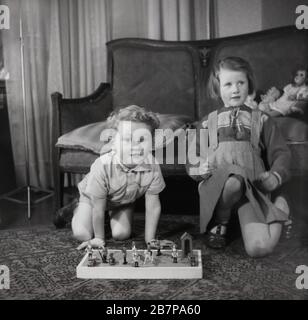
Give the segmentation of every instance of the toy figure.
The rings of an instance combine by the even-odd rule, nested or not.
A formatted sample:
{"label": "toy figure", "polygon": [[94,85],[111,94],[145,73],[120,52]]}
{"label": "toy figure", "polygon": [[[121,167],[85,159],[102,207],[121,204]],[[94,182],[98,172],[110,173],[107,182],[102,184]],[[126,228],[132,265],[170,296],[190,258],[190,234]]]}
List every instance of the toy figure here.
{"label": "toy figure", "polygon": [[172,253],[173,263],[177,263],[178,253],[177,248],[176,250],[176,245],[174,244],[172,248]]}
{"label": "toy figure", "polygon": [[190,263],[192,267],[196,266],[196,259],[194,255],[191,255],[190,258]]}
{"label": "toy figure", "polygon": [[132,253],[137,252],[136,245],[135,246],[135,241],[132,241]]}
{"label": "toy figure", "polygon": [[102,246],[98,248],[98,251],[102,261],[102,263],[107,263],[107,259],[108,251],[106,246]]}
{"label": "toy figure", "polygon": [[102,262],[103,264],[104,262],[103,261],[103,257],[102,253],[103,251],[103,247],[98,247],[98,252],[101,258]]}
{"label": "toy figure", "polygon": [[86,249],[87,254],[88,252],[88,267],[92,267],[95,266],[96,262],[95,256],[94,258],[93,255],[93,250],[91,245],[89,243]]}
{"label": "toy figure", "polygon": [[139,267],[138,257],[139,257],[137,252],[135,249],[132,253],[134,265],[134,267]]}
{"label": "toy figure", "polygon": [[152,251],[150,247],[150,243],[147,244],[147,248],[144,252],[145,257],[144,258],[144,264],[146,263],[149,258],[153,264],[153,255]]}
{"label": "toy figure", "polygon": [[91,245],[89,243],[86,249],[87,254],[88,252],[88,259],[91,260],[93,255],[93,250]]}
{"label": "toy figure", "polygon": [[115,265],[115,259],[112,252],[111,254],[110,252],[109,257],[109,264],[111,265]]}
{"label": "toy figure", "polygon": [[261,95],[261,100],[262,100],[259,104],[259,109],[265,112],[274,117],[281,116],[285,116],[295,112],[303,113],[303,110],[297,106],[297,102],[308,102],[308,71],[305,69],[300,69],[296,71],[293,81],[289,84],[284,87],[282,96],[278,89],[274,87],[270,88],[265,95]]}
{"label": "toy figure", "polygon": [[102,258],[103,262],[103,263],[107,263],[108,250],[106,246],[103,246],[103,260]]}
{"label": "toy figure", "polygon": [[125,246],[124,245],[122,249],[123,257],[123,264],[127,264],[127,250]]}
{"label": "toy figure", "polygon": [[160,240],[157,240],[157,256],[159,256],[163,253],[161,253],[161,249]]}

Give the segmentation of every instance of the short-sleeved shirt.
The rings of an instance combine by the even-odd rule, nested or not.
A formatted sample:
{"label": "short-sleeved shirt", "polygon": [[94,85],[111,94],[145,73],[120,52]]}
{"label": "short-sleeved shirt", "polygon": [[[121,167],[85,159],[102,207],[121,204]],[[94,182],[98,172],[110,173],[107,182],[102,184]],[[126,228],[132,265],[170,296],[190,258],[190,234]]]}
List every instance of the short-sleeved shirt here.
{"label": "short-sleeved shirt", "polygon": [[99,157],[92,165],[90,171],[80,183],[78,186],[82,202],[82,197],[84,197],[91,201],[92,197],[104,199],[107,199],[107,208],[111,209],[112,208],[131,203],[145,194],[158,194],[165,188],[165,184],[160,167],[155,158],[150,154],[144,161],[144,162],[135,167],[130,169],[123,165],[116,154],[112,151]]}

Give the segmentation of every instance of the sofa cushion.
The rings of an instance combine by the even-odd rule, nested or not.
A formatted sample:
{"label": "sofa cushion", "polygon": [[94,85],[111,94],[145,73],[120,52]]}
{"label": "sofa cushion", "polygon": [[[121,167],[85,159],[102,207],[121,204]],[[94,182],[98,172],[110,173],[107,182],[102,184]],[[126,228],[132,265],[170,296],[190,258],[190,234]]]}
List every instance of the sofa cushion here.
{"label": "sofa cushion", "polygon": [[301,142],[308,141],[308,124],[301,120],[289,117],[276,117],[278,118],[274,118],[274,120],[280,129],[281,132],[287,141],[297,142]]}
{"label": "sofa cushion", "polygon": [[[89,151],[95,154],[103,154],[110,151],[114,131],[109,130],[107,121],[93,123],[73,130],[59,137],[56,146],[60,148],[80,150],[83,151]],[[172,129],[164,132],[161,130],[157,131],[158,139],[162,145],[155,144],[155,147],[160,148],[172,141],[177,130],[184,128],[191,122],[191,118],[185,115],[165,114],[157,114],[160,121],[160,125],[159,129]],[[163,134],[165,135],[165,139],[158,137]]]}

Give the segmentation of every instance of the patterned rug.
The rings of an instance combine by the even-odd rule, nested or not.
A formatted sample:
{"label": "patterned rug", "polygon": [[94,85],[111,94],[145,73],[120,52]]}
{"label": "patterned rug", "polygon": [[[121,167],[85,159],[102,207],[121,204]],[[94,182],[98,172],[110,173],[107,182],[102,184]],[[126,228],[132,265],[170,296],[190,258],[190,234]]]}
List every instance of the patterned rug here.
{"label": "patterned rug", "polygon": [[[0,299],[50,299],[135,300],[180,300],[237,299],[308,299],[308,290],[295,288],[296,279],[299,275],[295,273],[296,267],[300,265],[308,265],[308,240],[307,225],[298,223],[295,227],[295,236],[287,242],[280,243],[273,254],[265,258],[253,259],[248,257],[244,250],[242,240],[238,236],[224,251],[217,251],[206,248],[203,243],[202,238],[198,233],[198,216],[188,216],[162,215],[159,226],[159,239],[169,239],[179,243],[180,236],[186,231],[193,235],[194,249],[202,249],[203,269],[203,279],[191,280],[87,280],[76,278],[76,267],[85,253],[76,250],[78,242],[73,239],[70,229],[56,229],[52,226],[42,226],[30,229],[20,229],[0,231],[0,265],[7,265],[10,270],[10,290],[4,289],[0,290]],[[144,248],[142,229],[144,225],[144,218],[139,215],[135,217],[134,236],[138,248]],[[124,242],[116,242],[109,239],[108,246],[112,248],[121,248]],[[125,244],[130,247],[130,241]]]}

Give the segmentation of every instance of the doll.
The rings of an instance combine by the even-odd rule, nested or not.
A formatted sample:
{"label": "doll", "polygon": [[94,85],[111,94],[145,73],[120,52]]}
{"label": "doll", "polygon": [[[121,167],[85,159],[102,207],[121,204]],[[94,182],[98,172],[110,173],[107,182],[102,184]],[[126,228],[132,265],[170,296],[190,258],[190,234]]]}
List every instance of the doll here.
{"label": "doll", "polygon": [[308,73],[306,69],[298,69],[295,74],[293,82],[285,86],[282,95],[277,88],[273,87],[267,91],[265,95],[261,96],[261,100],[262,100],[259,104],[259,109],[265,112],[274,117],[281,116],[285,116],[290,114],[294,112],[298,112],[303,113],[303,110],[297,106],[298,102],[308,101]]}

